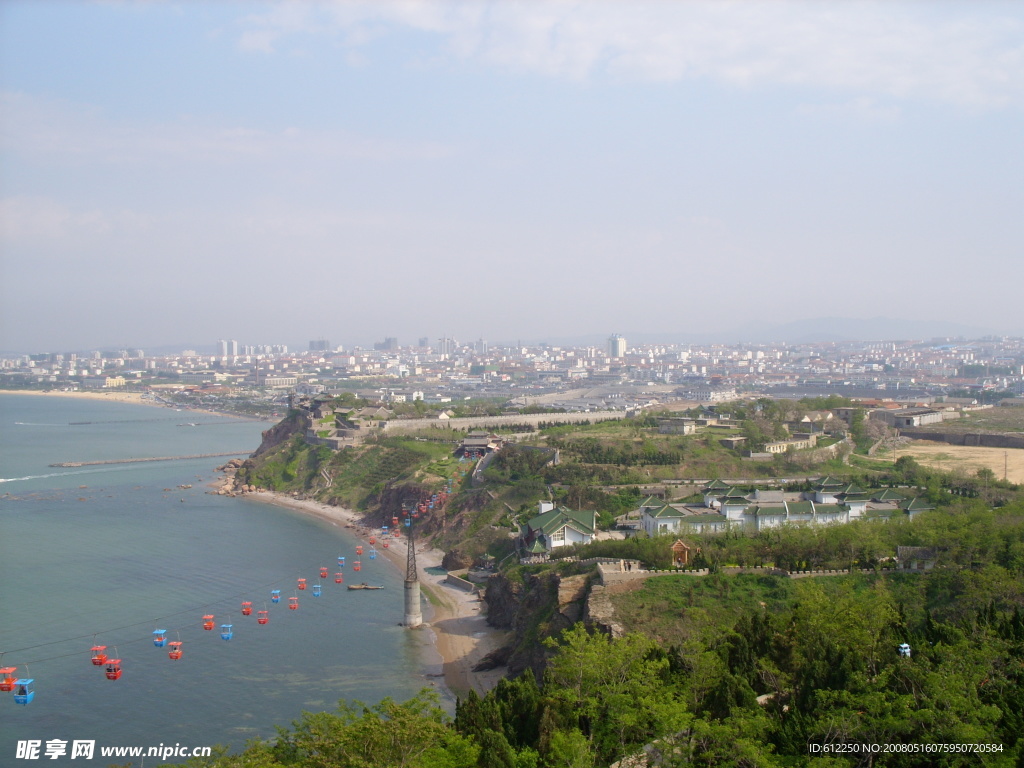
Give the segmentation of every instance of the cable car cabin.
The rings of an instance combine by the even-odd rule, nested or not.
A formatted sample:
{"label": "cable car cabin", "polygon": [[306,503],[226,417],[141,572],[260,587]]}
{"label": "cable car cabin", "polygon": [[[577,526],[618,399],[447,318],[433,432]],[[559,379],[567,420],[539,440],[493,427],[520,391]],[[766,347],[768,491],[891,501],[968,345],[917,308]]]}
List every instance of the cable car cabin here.
{"label": "cable car cabin", "polygon": [[383,548],[387,549],[388,547],[389,549],[389,542],[386,540],[385,539],[382,543]]}
{"label": "cable car cabin", "polygon": [[281,598],[281,590],[271,590],[271,603],[279,603]]}
{"label": "cable car cabin", "polygon": [[376,539],[375,536],[370,536],[368,541],[370,545],[374,545],[376,543]]}
{"label": "cable car cabin", "polygon": [[357,560],[358,561],[354,561],[353,566],[353,570],[356,571],[360,571],[361,569],[361,562]]}
{"label": "cable car cabin", "polygon": [[292,610],[297,610],[299,606],[299,600],[297,596],[295,597],[289,597],[288,600],[289,601],[288,608]]}
{"label": "cable car cabin", "polygon": [[325,567],[321,567],[319,572],[320,574],[320,578],[326,578],[328,575],[328,569]]}
{"label": "cable car cabin", "polygon": [[182,648],[181,650],[182,642],[180,641],[170,641],[169,646],[168,657],[172,660],[178,660],[182,658]]}
{"label": "cable car cabin", "polygon": [[242,615],[246,616],[251,615],[252,611],[252,604],[249,600],[245,602],[242,602],[241,607],[241,611]]}
{"label": "cable car cabin", "polygon": [[306,579],[304,578],[299,578],[297,582],[297,589],[301,590],[305,590],[306,588]]}
{"label": "cable car cabin", "polygon": [[257,612],[257,623],[263,625],[268,624],[269,620],[269,611],[265,610],[261,610]]}
{"label": "cable car cabin", "polygon": [[392,521],[391,521],[393,526],[397,526],[399,521],[397,517],[392,517]]}
{"label": "cable car cabin", "polygon": [[381,533],[382,535],[386,535],[388,530],[388,526],[386,525],[382,525],[381,528]]}
{"label": "cable car cabin", "polygon": [[213,630],[214,626],[214,615],[203,615],[203,629],[209,631]]}
{"label": "cable car cabin", "polygon": [[233,635],[233,630],[232,632],[233,624],[222,624],[220,627],[220,635],[223,640],[228,641],[232,639]]}
{"label": "cable car cabin", "polygon": [[346,558],[343,556],[339,556],[338,559],[338,566],[340,567],[344,567]]}
{"label": "cable car cabin", "polygon": [[343,574],[340,572],[336,573],[335,572],[334,578],[335,584],[339,584],[343,583]]}
{"label": "cable car cabin", "polygon": [[362,545],[357,545],[355,549],[356,554],[358,555],[362,555],[363,553],[363,549]]}
{"label": "cable car cabin", "polygon": [[106,661],[108,657],[106,653],[105,653],[107,646],[101,645],[96,645],[91,648],[91,661],[94,666],[102,666]]}
{"label": "cable car cabin", "polygon": [[371,548],[369,552],[369,558],[372,560],[376,559],[376,555],[377,553],[375,549],[376,548]]}
{"label": "cable car cabin", "polygon": [[13,690],[16,684],[16,680],[14,673],[18,667],[4,667],[0,669],[0,691],[5,692],[9,692]]}
{"label": "cable car cabin", "polygon": [[312,596],[317,597],[321,596],[322,592],[321,593],[322,588],[320,584],[314,584],[312,587]]}
{"label": "cable car cabin", "polygon": [[27,679],[21,678],[13,681],[14,691],[14,701],[18,704],[25,705],[30,704],[34,697],[34,679],[29,678]]}
{"label": "cable car cabin", "polygon": [[405,521],[405,525],[406,527],[410,527],[411,525],[411,519],[409,518],[408,517]]}
{"label": "cable car cabin", "polygon": [[165,647],[167,641],[166,634],[167,630],[163,629],[156,629],[153,633],[153,642],[155,647]]}
{"label": "cable car cabin", "polygon": [[116,680],[120,678],[122,674],[122,670],[120,664],[122,659],[108,659],[106,664],[105,675],[108,680]]}

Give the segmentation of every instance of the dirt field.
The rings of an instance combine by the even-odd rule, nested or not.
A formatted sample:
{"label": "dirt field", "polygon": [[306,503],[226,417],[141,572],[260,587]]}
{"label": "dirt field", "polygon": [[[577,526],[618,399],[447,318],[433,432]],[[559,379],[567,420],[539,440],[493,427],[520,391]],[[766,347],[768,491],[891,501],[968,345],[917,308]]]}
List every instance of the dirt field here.
{"label": "dirt field", "polygon": [[1011,449],[958,446],[929,441],[916,440],[905,444],[901,444],[898,450],[898,455],[909,455],[923,465],[949,472],[959,468],[967,474],[972,475],[980,468],[987,467],[993,471],[997,478],[1003,479],[1005,466],[1007,479],[1016,483],[1024,483],[1024,449]]}

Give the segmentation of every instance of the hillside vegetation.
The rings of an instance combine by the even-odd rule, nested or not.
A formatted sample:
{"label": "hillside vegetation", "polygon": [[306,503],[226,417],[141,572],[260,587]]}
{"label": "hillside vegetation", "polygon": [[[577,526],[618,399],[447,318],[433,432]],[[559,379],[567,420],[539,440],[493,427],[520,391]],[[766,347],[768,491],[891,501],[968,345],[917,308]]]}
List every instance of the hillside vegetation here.
{"label": "hillside vegetation", "polygon": [[[649,766],[809,766],[1024,766],[1024,501],[1019,488],[987,474],[955,477],[921,467],[908,456],[886,465],[830,463],[824,469],[865,487],[895,486],[918,493],[937,507],[912,519],[687,537],[707,575],[668,572],[604,590],[623,635],[612,637],[598,623],[577,623],[595,579],[592,566],[568,560],[524,566],[511,556],[514,525],[533,514],[541,497],[596,512],[605,526],[637,504],[652,479],[694,477],[693,469],[746,468],[737,455],[704,465],[701,457],[718,453],[709,437],[660,435],[648,420],[629,420],[612,424],[553,426],[500,451],[476,480],[452,454],[458,435],[443,430],[378,440],[336,453],[304,444],[298,420],[290,434],[278,433],[243,471],[245,482],[352,506],[384,519],[406,499],[451,486],[451,497],[422,520],[423,531],[439,545],[471,559],[487,550],[505,561],[488,586],[489,619],[515,631],[504,658],[524,672],[484,696],[468,695],[450,721],[428,691],[403,704],[386,700],[375,706],[344,702],[336,713],[306,714],[272,742],[253,743],[244,753],[188,762],[188,766],[329,768],[404,767],[595,768],[643,753]],[[640,537],[562,550],[560,556],[638,559],[647,568],[669,569],[671,537]],[[899,546],[928,547],[935,568],[920,573],[897,570],[893,559]],[[852,573],[805,577],[729,572],[733,566],[775,566],[791,572],[852,569]],[[886,752],[867,754],[850,745],[894,745]],[[767,463],[793,472],[791,456]],[[912,649],[908,658],[897,651],[904,642]],[[810,487],[798,479],[788,489]]]}

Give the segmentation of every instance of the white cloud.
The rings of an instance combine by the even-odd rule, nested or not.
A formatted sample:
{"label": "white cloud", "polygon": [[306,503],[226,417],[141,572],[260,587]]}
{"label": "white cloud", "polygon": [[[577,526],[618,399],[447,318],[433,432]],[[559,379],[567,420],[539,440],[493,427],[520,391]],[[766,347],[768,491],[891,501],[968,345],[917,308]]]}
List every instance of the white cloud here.
{"label": "white cloud", "polygon": [[990,3],[830,2],[660,2],[634,3],[567,0],[559,2],[340,2],[318,4],[287,4],[245,19],[239,45],[269,52],[286,37],[302,34],[337,34],[348,47],[361,47],[393,29],[412,30],[439,37],[446,52],[456,59],[483,63],[503,69],[576,79],[600,75],[622,80],[663,81],[710,79],[742,87],[769,85],[805,86],[897,97],[923,98],[959,104],[996,105],[1021,101],[1024,94],[1024,22],[1019,5]]}
{"label": "white cloud", "polygon": [[100,110],[90,106],[16,93],[0,93],[0,112],[2,116],[2,145],[5,153],[23,153],[49,161],[135,165],[141,162],[183,162],[209,164],[227,164],[265,158],[286,160],[313,159],[318,162],[336,160],[368,160],[373,161],[432,160],[451,156],[455,147],[431,141],[399,141],[359,135],[343,131],[312,130],[294,127],[273,131],[237,125],[220,125],[185,119],[167,123],[144,123],[107,119]]}

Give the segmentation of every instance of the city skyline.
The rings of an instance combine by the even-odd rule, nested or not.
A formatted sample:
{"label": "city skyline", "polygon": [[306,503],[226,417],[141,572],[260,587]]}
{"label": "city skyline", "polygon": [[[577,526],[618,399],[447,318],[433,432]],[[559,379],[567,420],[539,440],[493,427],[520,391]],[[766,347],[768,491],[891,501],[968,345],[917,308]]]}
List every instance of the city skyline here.
{"label": "city skyline", "polygon": [[10,0],[0,6],[0,352],[213,344],[218,338],[299,348],[321,336],[337,346],[448,337],[497,343],[591,338],[600,347],[615,328],[627,338],[755,340],[760,333],[860,336],[891,328],[894,337],[1024,335],[1023,207],[1024,8],[1012,3],[574,3],[38,3]]}

